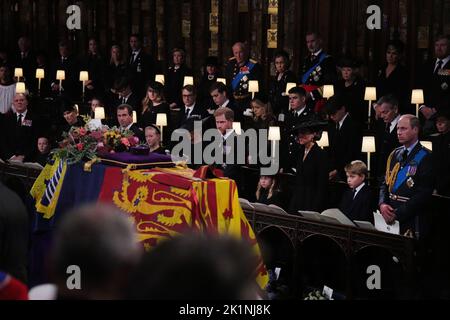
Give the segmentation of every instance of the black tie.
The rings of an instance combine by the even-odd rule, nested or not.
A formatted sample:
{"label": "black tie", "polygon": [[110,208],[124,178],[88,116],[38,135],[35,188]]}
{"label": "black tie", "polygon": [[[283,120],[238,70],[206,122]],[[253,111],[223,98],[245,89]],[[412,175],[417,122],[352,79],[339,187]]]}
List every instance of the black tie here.
{"label": "black tie", "polygon": [[336,123],[336,131],[339,132],[340,130],[340,124],[338,123]]}
{"label": "black tie", "polygon": [[133,52],[131,57],[130,64],[133,64],[135,60],[136,54],[136,52]]}
{"label": "black tie", "polygon": [[20,114],[19,113],[17,122],[18,126],[22,126],[22,120],[23,116],[24,115]]}
{"label": "black tie", "polygon": [[435,70],[434,74],[437,75],[441,69],[443,65],[443,60],[439,60],[437,64],[437,66]]}
{"label": "black tie", "polygon": [[190,110],[189,108],[186,108],[186,118],[189,118]]}
{"label": "black tie", "polygon": [[124,96],[122,99],[122,104],[126,104],[127,100]]}
{"label": "black tie", "polygon": [[405,165],[408,157],[408,149],[405,149],[402,154],[402,162],[403,166]]}
{"label": "black tie", "polygon": [[354,189],[353,192],[353,198],[354,200],[357,194],[357,189]]}
{"label": "black tie", "polygon": [[385,132],[388,134],[390,134],[391,130],[390,131],[391,125],[391,123],[387,123],[386,125]]}

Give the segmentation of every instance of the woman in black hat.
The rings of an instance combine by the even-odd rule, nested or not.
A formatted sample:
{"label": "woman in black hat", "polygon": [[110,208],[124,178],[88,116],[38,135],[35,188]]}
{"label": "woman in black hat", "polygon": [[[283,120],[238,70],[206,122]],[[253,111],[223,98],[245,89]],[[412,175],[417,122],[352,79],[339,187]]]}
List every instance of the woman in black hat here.
{"label": "woman in black hat", "polygon": [[217,79],[222,77],[222,72],[221,72],[218,58],[214,56],[209,56],[206,60],[203,72],[203,76],[199,85],[198,92],[198,102],[206,109],[214,105],[213,101],[210,94],[210,89],[213,84],[217,82]]}
{"label": "woman in black hat", "polygon": [[348,57],[339,60],[338,67],[341,75],[336,85],[336,95],[340,95],[346,104],[347,110],[358,123],[364,124],[366,120],[366,111],[364,97],[366,84],[362,78],[358,75],[359,64],[354,60]]}
{"label": "woman in black hat", "polygon": [[296,132],[300,146],[299,159],[296,171],[296,180],[295,187],[293,191],[290,206],[289,213],[298,215],[298,211],[312,211],[321,212],[327,208],[326,200],[328,192],[329,166],[326,152],[319,147],[315,142],[321,138],[323,129],[328,124],[317,119],[313,119],[297,126],[294,130]]}

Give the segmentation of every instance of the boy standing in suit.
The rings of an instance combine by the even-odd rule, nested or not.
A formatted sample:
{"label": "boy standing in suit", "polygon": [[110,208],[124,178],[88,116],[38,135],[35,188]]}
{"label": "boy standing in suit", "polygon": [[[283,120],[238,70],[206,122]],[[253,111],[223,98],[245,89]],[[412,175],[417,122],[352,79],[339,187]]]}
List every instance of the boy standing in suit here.
{"label": "boy standing in suit", "polygon": [[367,166],[361,161],[354,161],[345,167],[345,171],[347,176],[347,182],[350,188],[350,189],[345,192],[340,205],[340,209],[348,218],[352,220],[373,222],[373,197],[370,189],[365,182],[368,172]]}

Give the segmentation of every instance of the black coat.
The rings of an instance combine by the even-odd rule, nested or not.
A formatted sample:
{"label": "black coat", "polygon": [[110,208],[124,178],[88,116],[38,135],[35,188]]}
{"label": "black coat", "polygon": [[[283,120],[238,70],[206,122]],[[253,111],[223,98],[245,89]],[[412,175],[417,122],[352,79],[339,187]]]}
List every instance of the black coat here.
{"label": "black coat", "polygon": [[37,63],[35,54],[31,51],[26,54],[26,56],[22,58],[21,53],[17,51],[15,58],[15,68],[22,68],[25,81],[27,88],[32,92],[37,92],[38,85],[35,72],[37,67]]}
{"label": "black coat", "polygon": [[[448,110],[450,109],[450,75],[446,75],[434,74],[436,63],[436,59],[430,61],[423,66],[419,76],[418,82],[420,88],[424,88],[424,96],[426,105],[437,109]],[[450,70],[450,61],[442,67],[443,70]]]}
{"label": "black coat", "polygon": [[[59,80],[56,80],[57,70],[65,70],[65,80],[62,81],[63,92],[63,96],[74,101],[76,101],[80,99],[82,91],[82,85],[79,79],[79,74],[80,70],[78,61],[72,56],[68,56],[63,63],[61,57],[54,61],[49,78],[52,79],[50,82],[59,85]],[[53,92],[53,95],[59,95],[59,92]]]}
{"label": "black coat", "polygon": [[106,68],[106,63],[102,56],[89,54],[81,60],[81,70],[89,72],[89,78],[92,82],[91,84],[94,88],[91,90],[86,87],[85,94],[85,101],[88,101],[94,97],[102,97],[104,93],[105,89],[105,83],[104,83]]}
{"label": "black coat", "polygon": [[133,132],[135,136],[136,137],[140,139],[138,140],[142,143],[145,142],[145,136],[144,132],[137,124],[133,124],[130,128],[129,130]]}
{"label": "black coat", "polygon": [[348,111],[352,116],[355,121],[361,125],[367,122],[367,103],[364,99],[366,85],[363,79],[357,78],[351,85],[347,87],[344,80],[339,80],[336,85],[336,94],[342,96]]}
{"label": "black coat", "polygon": [[131,78],[132,82],[132,87],[133,91],[138,95],[139,99],[142,99],[145,95],[145,87],[148,82],[155,80],[155,63],[152,56],[145,53],[143,49],[142,49],[132,63],[132,53],[129,54],[128,59],[128,74]]}
{"label": "black coat", "polygon": [[366,184],[357,194],[354,199],[354,192],[350,189],[345,192],[343,196],[339,207],[342,212],[350,219],[354,221],[366,221],[374,223],[374,219],[373,215],[374,209],[374,197],[370,188]]}
{"label": "black coat", "polygon": [[298,163],[299,155],[299,146],[297,142],[297,135],[293,131],[296,126],[300,124],[309,120],[314,114],[312,110],[307,107],[300,116],[294,116],[293,112],[286,113],[284,124],[282,128],[281,154],[281,165],[284,169],[286,174],[292,171],[292,168],[296,168]]}
{"label": "black coat", "polygon": [[437,136],[433,140],[433,151],[432,155],[433,161],[433,168],[434,174],[436,181],[436,189],[439,195],[450,196],[450,131],[444,135]]}
{"label": "black coat", "polygon": [[338,132],[335,122],[331,122],[328,129],[330,146],[329,151],[331,170],[332,171],[337,169],[340,180],[346,181],[346,176],[344,168],[354,160],[359,160],[361,156],[362,136],[362,130],[354,121],[352,117],[348,115]]}
{"label": "black coat", "polygon": [[268,197],[269,190],[268,190],[261,188],[259,199],[256,199],[255,203],[259,203],[267,205],[275,205],[281,207],[280,191],[275,190],[272,192],[272,196],[269,198]]}
{"label": "black coat", "polygon": [[183,106],[182,94],[182,90],[185,76],[193,76],[192,70],[183,64],[179,69],[176,69],[172,66],[167,69],[165,77],[165,97],[168,104],[176,103],[179,109]]}
{"label": "black coat", "polygon": [[26,157],[31,157],[36,150],[37,146],[37,140],[42,131],[41,123],[39,118],[29,110],[28,111],[23,124],[21,127],[17,123],[17,115],[12,112],[9,113],[4,116],[2,128],[3,128],[2,139],[2,155],[4,159],[9,159],[15,155],[22,155]]}
{"label": "black coat", "polygon": [[391,94],[396,96],[399,101],[399,109],[402,114],[408,113],[415,112],[410,104],[410,98],[411,92],[409,84],[409,74],[406,68],[402,65],[398,65],[390,75],[386,78],[386,64],[378,72],[376,80],[377,96],[380,97]]}
{"label": "black coat", "polygon": [[376,177],[380,178],[384,177],[386,170],[386,166],[387,160],[392,151],[399,147],[400,145],[397,134],[397,127],[393,128],[395,129],[389,133],[386,132],[386,124],[382,121],[377,122],[376,137],[376,164]]}
{"label": "black coat", "polygon": [[292,71],[288,70],[283,75],[279,81],[278,79],[278,75],[272,78],[270,82],[269,97],[272,108],[273,113],[277,115],[282,112],[287,114],[289,107],[289,98],[287,95],[283,95],[286,91],[286,87],[287,83],[297,83],[297,78]]}
{"label": "black coat", "polygon": [[151,107],[142,115],[140,120],[138,124],[141,129],[145,131],[145,128],[151,124],[156,125],[157,115],[158,113],[162,113],[166,114],[167,120],[169,125],[163,129],[163,138],[166,143],[170,141],[171,135],[173,128],[171,121],[171,113],[169,105],[167,103],[163,103],[155,107]]}
{"label": "black coat", "polygon": [[197,103],[196,103],[192,112],[190,114],[188,119],[186,113],[186,108],[184,105],[181,109],[179,117],[178,125],[177,127],[179,128],[185,124],[187,120],[191,118],[195,119],[195,121],[199,121],[207,117],[207,115],[208,115],[206,110],[201,104]]}
{"label": "black coat", "polygon": [[[395,191],[395,195],[411,199],[405,203],[390,199],[389,189],[385,181],[381,186],[380,191],[379,204],[390,204],[396,211],[396,219],[400,222],[401,232],[405,233],[408,229],[423,232],[427,227],[424,222],[426,217],[421,215],[426,212],[427,205],[433,192],[433,183],[432,162],[431,153],[418,143],[409,155],[406,161],[406,165],[410,166],[414,166],[414,159],[418,152],[425,149],[426,155],[422,161],[416,167],[415,174],[408,179]],[[403,147],[398,147],[392,154],[392,158],[390,169],[391,171],[397,163],[401,162]],[[417,229],[416,218],[419,218],[419,230]],[[413,185],[408,184],[408,180],[413,181]]]}
{"label": "black coat", "polygon": [[297,167],[296,180],[295,186],[290,205],[289,213],[297,215],[299,210],[321,212],[327,208],[328,184],[329,173],[328,170],[329,167],[326,152],[319,148],[316,143],[313,147],[304,162],[303,160],[305,149],[304,145],[300,147],[299,159]]}

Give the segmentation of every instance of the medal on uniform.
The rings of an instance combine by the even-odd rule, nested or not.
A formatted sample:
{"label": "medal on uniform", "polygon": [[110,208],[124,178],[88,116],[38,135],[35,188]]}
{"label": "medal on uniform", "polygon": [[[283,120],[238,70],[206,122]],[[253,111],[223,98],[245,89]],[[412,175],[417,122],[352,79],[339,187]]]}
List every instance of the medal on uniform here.
{"label": "medal on uniform", "polygon": [[407,175],[409,177],[414,177],[416,175],[417,171],[417,166],[415,165],[411,165],[409,168]]}
{"label": "medal on uniform", "polygon": [[244,90],[247,90],[248,88],[248,84],[243,84],[242,86]]}
{"label": "medal on uniform", "polygon": [[319,76],[315,76],[314,79],[315,82],[318,82],[320,80]]}
{"label": "medal on uniform", "polygon": [[245,82],[249,81],[248,80],[248,77],[246,76],[244,76],[242,80]]}
{"label": "medal on uniform", "polygon": [[444,91],[448,90],[449,86],[445,81],[441,86],[441,87]]}
{"label": "medal on uniform", "polygon": [[210,81],[214,80],[215,76],[213,75],[208,75],[208,80]]}
{"label": "medal on uniform", "polygon": [[409,189],[410,187],[410,189],[414,187],[415,184],[413,179],[411,176],[407,181],[406,183],[408,187]]}

